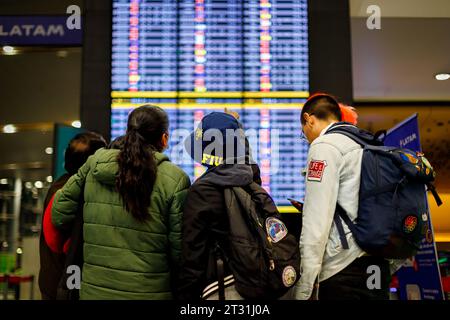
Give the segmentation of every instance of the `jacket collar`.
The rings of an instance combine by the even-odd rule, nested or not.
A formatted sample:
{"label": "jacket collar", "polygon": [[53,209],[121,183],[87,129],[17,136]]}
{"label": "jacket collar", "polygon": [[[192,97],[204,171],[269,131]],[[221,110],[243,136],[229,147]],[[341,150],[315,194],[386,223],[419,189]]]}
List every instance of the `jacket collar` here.
{"label": "jacket collar", "polygon": [[339,122],[333,122],[331,123],[327,126],[327,127],[322,130],[319,136],[319,137],[325,134],[331,127],[337,123]]}

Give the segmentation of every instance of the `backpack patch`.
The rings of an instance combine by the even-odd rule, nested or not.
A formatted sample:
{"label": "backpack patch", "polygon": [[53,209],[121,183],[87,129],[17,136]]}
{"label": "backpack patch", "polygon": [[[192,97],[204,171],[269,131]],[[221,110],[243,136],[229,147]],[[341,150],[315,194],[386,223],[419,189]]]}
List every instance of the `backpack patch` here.
{"label": "backpack patch", "polygon": [[295,282],[297,278],[297,274],[294,267],[290,266],[288,266],[284,268],[282,275],[282,279],[284,286],[289,287],[291,287]]}
{"label": "backpack patch", "polygon": [[405,217],[403,223],[403,229],[404,233],[408,234],[412,233],[416,229],[418,222],[417,216],[413,215],[409,215]]}
{"label": "backpack patch", "polygon": [[288,233],[288,231],[284,223],[280,220],[276,218],[270,217],[266,219],[266,229],[267,233],[273,242],[276,243],[283,239]]}

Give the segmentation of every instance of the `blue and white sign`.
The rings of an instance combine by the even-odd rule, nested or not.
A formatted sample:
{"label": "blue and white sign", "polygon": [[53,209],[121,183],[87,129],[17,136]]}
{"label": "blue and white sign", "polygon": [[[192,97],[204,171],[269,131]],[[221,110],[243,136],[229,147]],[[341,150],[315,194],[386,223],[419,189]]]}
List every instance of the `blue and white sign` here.
{"label": "blue and white sign", "polygon": [[[444,295],[441,280],[436,248],[430,214],[428,208],[428,231],[416,256],[408,260],[405,264],[396,274],[398,278],[400,287],[399,296],[401,300],[444,300]],[[422,151],[421,149],[417,113],[410,117],[395,127],[388,131],[385,141],[385,145],[406,148],[415,151]]]}
{"label": "blue and white sign", "polygon": [[14,45],[18,46],[37,45],[67,45],[78,46],[82,44],[82,32],[81,27],[73,29],[70,21],[71,17],[68,15],[66,16],[0,16],[0,45]]}

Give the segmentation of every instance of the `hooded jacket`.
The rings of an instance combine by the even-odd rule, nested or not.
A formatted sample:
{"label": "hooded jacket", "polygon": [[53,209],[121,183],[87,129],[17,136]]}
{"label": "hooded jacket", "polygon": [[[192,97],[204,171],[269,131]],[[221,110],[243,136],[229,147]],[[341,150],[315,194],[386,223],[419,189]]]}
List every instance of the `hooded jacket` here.
{"label": "hooded jacket", "polygon": [[343,222],[343,226],[350,249],[346,250],[342,246],[334,219],[336,203],[340,204],[353,222],[357,218],[361,167],[363,150],[361,146],[351,139],[339,133],[326,133],[329,129],[340,126],[350,126],[345,123],[335,123],[330,125],[323,130],[318,138],[311,144],[308,156],[308,169],[305,181],[305,202],[303,208],[303,225],[300,242],[302,276],[295,286],[295,299],[305,300],[311,297],[317,276],[319,283],[342,271],[356,259],[366,253],[359,247],[347,225]]}
{"label": "hooded jacket", "polygon": [[[182,232],[183,237],[182,250],[182,262],[179,279],[178,299],[200,300],[204,287],[218,280],[215,268],[215,246],[217,242],[224,252],[225,256],[229,255],[229,247],[227,237],[229,226],[224,197],[224,189],[228,187],[245,186],[254,181],[261,185],[259,169],[257,165],[239,164],[224,164],[217,167],[212,167],[191,186],[185,203]],[[225,262],[225,275],[232,275]],[[230,279],[225,276],[225,280]]]}
{"label": "hooded jacket", "polygon": [[117,157],[120,151],[114,150],[100,149],[82,166],[77,174],[71,177],[62,189],[56,193],[52,210],[52,223],[60,229],[69,229],[73,223],[79,202],[84,201],[83,214],[84,260],[80,293],[80,299],[172,299],[173,275],[179,263],[181,240],[181,220],[183,204],[190,182],[188,176],[179,168],[170,162],[166,156],[158,152],[154,153],[157,164],[157,177],[152,191],[149,210],[150,216],[145,222],[139,222],[125,209],[115,186],[115,182],[118,171]]}

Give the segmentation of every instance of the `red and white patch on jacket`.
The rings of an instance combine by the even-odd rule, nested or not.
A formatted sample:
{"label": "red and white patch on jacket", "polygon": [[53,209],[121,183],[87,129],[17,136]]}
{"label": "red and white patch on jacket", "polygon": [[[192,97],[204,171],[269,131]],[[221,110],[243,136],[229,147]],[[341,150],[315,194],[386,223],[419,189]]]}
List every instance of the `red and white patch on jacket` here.
{"label": "red and white patch on jacket", "polygon": [[307,180],[321,182],[325,169],[326,165],[327,167],[326,161],[316,160],[311,160],[309,164],[307,178]]}

